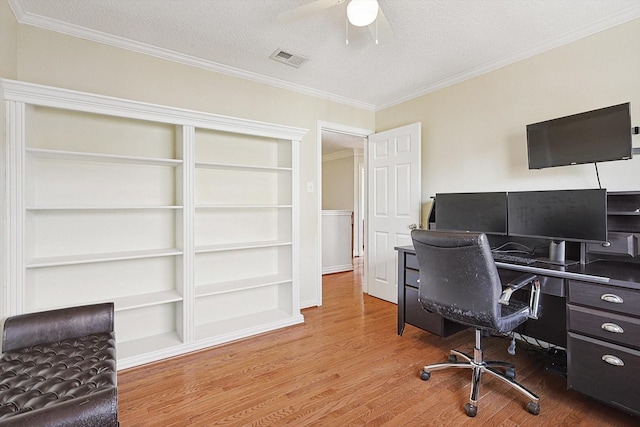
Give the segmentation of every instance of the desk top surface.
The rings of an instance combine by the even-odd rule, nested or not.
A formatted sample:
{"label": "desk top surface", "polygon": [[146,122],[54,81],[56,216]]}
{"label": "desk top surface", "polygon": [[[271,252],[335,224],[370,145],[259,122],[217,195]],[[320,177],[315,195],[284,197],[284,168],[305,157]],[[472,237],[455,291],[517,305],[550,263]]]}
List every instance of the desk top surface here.
{"label": "desk top surface", "polygon": [[[605,260],[599,260],[584,264],[576,264],[568,266],[558,266],[543,262],[538,262],[528,265],[524,265],[505,262],[496,262],[496,266],[500,268],[524,272],[553,277],[557,277],[594,283],[606,284],[640,290],[640,264]],[[402,252],[415,253],[415,249],[411,246],[395,247],[395,249]]]}

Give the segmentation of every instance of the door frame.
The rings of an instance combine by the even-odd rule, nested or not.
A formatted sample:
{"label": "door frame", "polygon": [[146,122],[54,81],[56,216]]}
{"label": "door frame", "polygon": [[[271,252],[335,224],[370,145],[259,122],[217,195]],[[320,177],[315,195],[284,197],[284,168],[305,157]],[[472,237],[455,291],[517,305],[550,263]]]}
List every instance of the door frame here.
{"label": "door frame", "polygon": [[[316,306],[322,306],[322,131],[328,131],[347,134],[364,138],[368,140],[368,136],[374,133],[374,129],[368,129],[349,126],[337,123],[322,121],[317,121],[316,132],[316,145],[317,149],[316,154],[317,162],[316,171],[317,169],[316,178],[317,208],[316,216],[318,245],[317,248],[317,267],[316,296]],[[365,195],[364,218],[367,218],[367,184],[368,180],[366,168],[366,163],[368,144],[365,143],[364,151],[365,173]],[[364,281],[362,286],[366,287],[366,281]],[[368,289],[362,289],[367,293]]]}

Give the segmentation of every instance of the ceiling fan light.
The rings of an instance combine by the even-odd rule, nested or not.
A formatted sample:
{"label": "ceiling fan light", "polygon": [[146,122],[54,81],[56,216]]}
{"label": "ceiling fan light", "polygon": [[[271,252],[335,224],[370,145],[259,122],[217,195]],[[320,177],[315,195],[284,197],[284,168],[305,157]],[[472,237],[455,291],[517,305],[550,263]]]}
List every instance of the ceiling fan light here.
{"label": "ceiling fan light", "polygon": [[350,23],[355,26],[366,26],[374,22],[377,16],[379,7],[377,0],[351,0],[347,7],[347,16]]}

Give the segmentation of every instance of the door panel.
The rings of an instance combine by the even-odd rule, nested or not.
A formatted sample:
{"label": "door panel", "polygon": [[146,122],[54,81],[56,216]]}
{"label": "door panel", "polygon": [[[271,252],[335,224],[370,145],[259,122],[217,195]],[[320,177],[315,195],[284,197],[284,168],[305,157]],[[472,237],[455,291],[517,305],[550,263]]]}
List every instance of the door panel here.
{"label": "door panel", "polygon": [[381,168],[376,168],[374,182],[375,194],[374,192],[375,204],[375,209],[374,213],[376,217],[383,218],[388,217],[389,213],[388,198],[388,167],[383,167]]}
{"label": "door panel", "polygon": [[410,232],[410,224],[419,224],[421,203],[420,184],[420,163],[421,131],[420,122],[369,136],[367,158],[369,179],[367,221],[368,225],[366,256],[367,266],[366,270],[368,294],[397,304],[397,255],[394,247],[411,245]]}

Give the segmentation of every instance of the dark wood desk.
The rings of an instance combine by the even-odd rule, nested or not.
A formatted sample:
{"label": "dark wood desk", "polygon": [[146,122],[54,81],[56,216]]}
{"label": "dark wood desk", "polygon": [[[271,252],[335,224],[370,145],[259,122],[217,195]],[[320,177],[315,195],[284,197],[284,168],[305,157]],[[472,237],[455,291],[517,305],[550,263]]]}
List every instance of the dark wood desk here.
{"label": "dark wood desk", "polygon": [[[578,391],[640,417],[640,313],[640,264],[611,261],[597,261],[584,265],[577,264],[567,267],[560,267],[542,263],[520,265],[501,262],[496,263],[501,276],[505,278],[523,273],[536,273],[541,281],[542,293],[541,301],[542,313],[540,320],[525,322],[521,333],[567,349],[567,387]],[[413,247],[398,247],[398,334],[402,335],[406,323],[444,337],[465,328],[438,315],[424,311],[418,301],[418,288],[419,268]]]}

